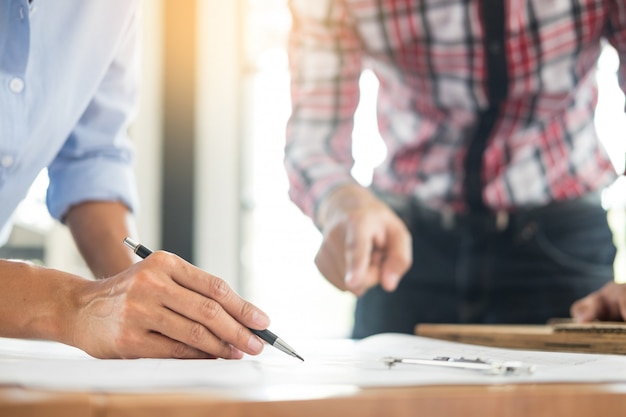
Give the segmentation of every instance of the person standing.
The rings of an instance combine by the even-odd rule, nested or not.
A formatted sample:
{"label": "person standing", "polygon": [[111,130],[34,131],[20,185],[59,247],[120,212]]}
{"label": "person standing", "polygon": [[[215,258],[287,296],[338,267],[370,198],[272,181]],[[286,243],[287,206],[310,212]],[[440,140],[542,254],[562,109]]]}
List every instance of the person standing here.
{"label": "person standing", "polygon": [[[626,317],[626,290],[612,281],[615,249],[600,198],[601,191],[618,177],[595,131],[593,118],[597,97],[595,66],[605,40],[615,47],[621,58],[619,72],[622,90],[626,89],[626,3],[619,0],[413,0],[401,1],[350,0],[290,1],[293,23],[289,47],[293,110],[287,126],[285,156],[291,198],[323,233],[323,241],[314,262],[329,282],[358,296],[353,337],[362,337],[382,332],[412,332],[419,322],[474,323],[544,323],[548,318],[572,315],[579,321],[598,319],[621,320]],[[353,116],[359,100],[359,77],[365,68],[371,69],[379,80],[378,124],[388,155],[376,169],[370,187],[363,187],[351,176]]]}
{"label": "person standing", "polygon": [[93,280],[56,270],[8,260],[0,260],[0,336],[52,340],[75,346],[98,358],[172,357],[179,358],[241,358],[244,353],[257,354],[264,348],[261,340],[247,329],[265,329],[270,321],[265,313],[240,297],[221,279],[198,269],[174,255],[160,251],[135,264],[134,254],[122,244],[124,237],[135,235],[133,218],[137,205],[136,185],[132,170],[132,145],[125,132],[134,114],[139,76],[138,57],[139,2],[135,0],[44,1],[38,0],[0,0],[0,226],[3,243],[10,229],[12,213],[37,175],[46,167],[50,178],[46,202],[52,215],[68,226],[80,251],[97,280]]}

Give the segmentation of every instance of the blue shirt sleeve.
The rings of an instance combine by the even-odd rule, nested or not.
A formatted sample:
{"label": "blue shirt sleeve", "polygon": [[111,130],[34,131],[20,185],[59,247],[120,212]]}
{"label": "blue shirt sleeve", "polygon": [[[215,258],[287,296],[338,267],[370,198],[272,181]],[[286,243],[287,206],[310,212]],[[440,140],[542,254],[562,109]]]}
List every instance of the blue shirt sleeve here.
{"label": "blue shirt sleeve", "polygon": [[48,168],[50,183],[47,194],[47,205],[52,216],[61,221],[71,206],[87,201],[117,201],[123,203],[133,212],[137,211],[138,197],[132,164],[133,160],[133,147],[127,132],[128,126],[136,111],[139,70],[138,35],[138,16],[134,14],[118,47],[118,51],[103,77],[97,90],[63,146]]}

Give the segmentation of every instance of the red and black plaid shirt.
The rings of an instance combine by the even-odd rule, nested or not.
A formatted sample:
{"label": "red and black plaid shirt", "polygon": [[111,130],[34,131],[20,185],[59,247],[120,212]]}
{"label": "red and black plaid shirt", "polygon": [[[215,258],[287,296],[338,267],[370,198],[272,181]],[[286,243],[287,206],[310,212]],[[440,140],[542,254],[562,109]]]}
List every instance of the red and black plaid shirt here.
{"label": "red and black plaid shirt", "polygon": [[379,190],[409,196],[434,207],[448,206],[459,212],[468,209],[468,153],[476,153],[479,160],[479,195],[487,209],[507,210],[575,197],[611,184],[617,175],[596,134],[593,118],[597,97],[595,66],[605,38],[616,48],[620,56],[619,78],[622,90],[626,90],[626,0],[291,0],[293,24],[289,47],[292,76],[292,115],[288,123],[285,156],[292,200],[307,214],[313,216],[320,199],[336,186],[355,182],[350,173],[353,163],[351,147],[354,112],[359,100],[359,79],[363,68],[371,68],[379,79],[378,116],[379,130],[389,152],[384,162],[375,171],[372,185]]}

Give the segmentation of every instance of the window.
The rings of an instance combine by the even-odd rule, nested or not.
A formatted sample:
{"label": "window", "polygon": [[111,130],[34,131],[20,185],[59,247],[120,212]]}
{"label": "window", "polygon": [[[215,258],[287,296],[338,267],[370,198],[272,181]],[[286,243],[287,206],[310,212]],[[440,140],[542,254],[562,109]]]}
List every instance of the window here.
{"label": "window", "polygon": [[[619,87],[616,73],[619,62],[617,52],[609,45],[605,45],[604,49],[598,63],[597,77],[599,89],[599,97],[595,120],[596,127],[601,140],[607,149],[614,165],[619,172],[624,172],[626,165],[626,141],[624,135],[626,131],[626,119],[624,94]],[[621,282],[626,282],[626,178],[622,175],[615,183],[604,192],[603,203],[609,211],[609,221],[613,230],[615,243],[618,249],[615,265],[616,281]]]}
{"label": "window", "polygon": [[283,164],[284,128],[290,113],[289,82],[285,44],[290,24],[290,17],[285,0],[247,0],[245,9],[245,68],[243,85],[250,87],[245,93],[245,109],[250,109],[249,119],[251,127],[243,145],[248,168],[244,181],[243,241],[242,256],[243,294],[273,317],[272,328],[283,337],[347,337],[351,328],[353,297],[349,294],[338,291],[321,276],[314,265],[314,257],[322,237],[310,221],[290,201],[287,194],[288,186]]}

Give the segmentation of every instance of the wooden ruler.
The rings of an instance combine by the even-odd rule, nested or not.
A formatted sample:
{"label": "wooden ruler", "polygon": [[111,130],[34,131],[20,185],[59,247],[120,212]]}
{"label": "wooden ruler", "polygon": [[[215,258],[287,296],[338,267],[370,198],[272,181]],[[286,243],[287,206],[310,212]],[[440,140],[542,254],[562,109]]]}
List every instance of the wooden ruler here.
{"label": "wooden ruler", "polygon": [[619,322],[598,322],[583,324],[556,321],[547,325],[490,325],[458,324],[418,324],[414,330],[417,335],[439,339],[479,345],[488,346],[534,350],[571,352],[596,353],[626,354],[626,323]]}

